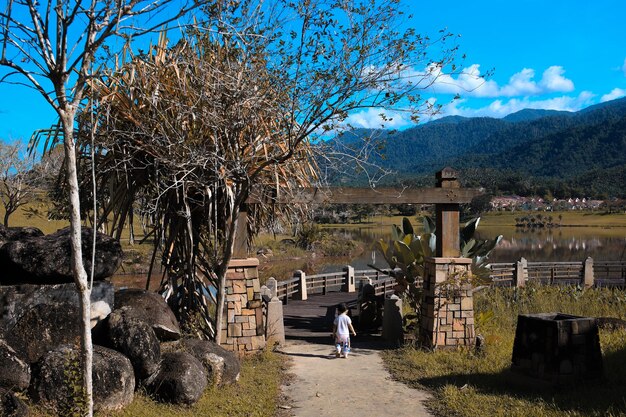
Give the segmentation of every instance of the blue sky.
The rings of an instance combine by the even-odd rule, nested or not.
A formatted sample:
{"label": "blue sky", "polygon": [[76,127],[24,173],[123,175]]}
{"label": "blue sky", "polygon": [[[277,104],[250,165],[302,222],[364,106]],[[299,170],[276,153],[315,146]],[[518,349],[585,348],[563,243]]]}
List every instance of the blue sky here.
{"label": "blue sky", "polygon": [[[461,54],[467,54],[462,64],[463,74],[448,75],[444,72],[439,74],[438,83],[422,95],[443,106],[443,115],[482,116],[501,117],[524,108],[539,108],[576,111],[587,106],[626,95],[626,2],[622,0],[530,0],[526,1],[490,0],[475,2],[451,0],[444,2],[402,0],[414,15],[413,23],[419,33],[435,35],[442,27],[460,35],[458,42]],[[56,119],[54,112],[37,94],[27,88],[0,84],[0,140],[28,139],[35,129],[49,127]],[[350,122],[356,126],[375,127],[380,126],[379,109],[350,116]],[[390,127],[402,128],[410,125],[405,116],[397,115]],[[478,76],[491,69],[495,71],[491,78],[483,82]],[[450,101],[456,93],[462,95],[460,100]],[[422,73],[426,68],[413,68]]]}
{"label": "blue sky", "polygon": [[[626,3],[622,0],[557,0],[485,0],[478,2],[459,1],[421,2],[408,0],[406,4],[411,6],[418,31],[432,33],[444,27],[461,36],[458,41],[461,54],[467,54],[462,66],[466,75],[440,76],[438,85],[423,95],[443,105],[443,115],[482,116],[501,117],[524,108],[537,108],[575,111],[590,105],[626,96]],[[351,116],[351,123],[376,128],[380,123],[376,116],[380,112],[373,110]],[[474,75],[484,73],[494,68],[494,75],[484,82]],[[406,127],[406,117],[397,114],[394,119],[398,128]],[[461,94],[461,99],[450,102],[455,93]]]}

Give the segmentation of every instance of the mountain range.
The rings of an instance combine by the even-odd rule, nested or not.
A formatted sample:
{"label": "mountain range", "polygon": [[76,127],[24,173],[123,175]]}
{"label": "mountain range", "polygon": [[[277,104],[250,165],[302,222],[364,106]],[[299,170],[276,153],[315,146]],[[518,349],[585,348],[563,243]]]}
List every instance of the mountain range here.
{"label": "mountain range", "polygon": [[386,185],[396,185],[400,182],[426,185],[436,171],[445,166],[450,166],[458,170],[467,185],[482,186],[497,192],[514,192],[520,194],[542,193],[610,197],[626,197],[626,97],[592,106],[576,112],[524,109],[500,119],[484,117],[469,118],[458,116],[450,116],[401,131],[358,129],[338,139],[346,146],[357,146],[361,138],[370,137],[380,152],[371,158],[371,162],[397,173],[386,178]]}

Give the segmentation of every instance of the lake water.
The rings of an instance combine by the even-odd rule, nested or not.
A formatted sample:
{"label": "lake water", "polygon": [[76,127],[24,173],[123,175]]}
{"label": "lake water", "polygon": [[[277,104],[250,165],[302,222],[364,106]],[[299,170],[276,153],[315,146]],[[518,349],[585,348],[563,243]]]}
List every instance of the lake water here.
{"label": "lake water", "polygon": [[[479,227],[478,237],[487,238],[493,238],[499,234],[503,234],[503,239],[489,258],[490,262],[512,262],[524,257],[529,261],[581,261],[589,257],[599,260],[626,260],[626,227],[564,227],[538,231],[523,231],[514,227],[497,228],[493,227]],[[390,227],[382,227],[375,225],[342,229],[335,229],[334,232],[357,241],[364,242],[367,249],[361,256],[352,260],[351,264],[358,269],[365,269],[374,261],[376,266],[385,267],[386,263],[380,253],[373,253],[374,242],[381,238],[390,239]],[[320,272],[333,271],[339,269],[340,265],[327,264],[322,267]]]}

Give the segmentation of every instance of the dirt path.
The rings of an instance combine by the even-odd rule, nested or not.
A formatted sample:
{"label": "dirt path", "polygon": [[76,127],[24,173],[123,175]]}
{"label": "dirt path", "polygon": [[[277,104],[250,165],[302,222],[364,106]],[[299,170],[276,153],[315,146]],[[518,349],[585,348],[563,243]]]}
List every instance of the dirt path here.
{"label": "dirt path", "polygon": [[375,416],[410,417],[432,416],[423,405],[430,395],[422,391],[412,389],[391,379],[389,374],[385,369],[378,351],[367,348],[359,348],[358,342],[353,342],[353,349],[348,359],[335,357],[329,337],[329,344],[323,344],[289,341],[280,351],[294,360],[291,372],[295,375],[289,385],[283,387],[283,392],[291,400],[290,405],[294,417],[371,417]]}

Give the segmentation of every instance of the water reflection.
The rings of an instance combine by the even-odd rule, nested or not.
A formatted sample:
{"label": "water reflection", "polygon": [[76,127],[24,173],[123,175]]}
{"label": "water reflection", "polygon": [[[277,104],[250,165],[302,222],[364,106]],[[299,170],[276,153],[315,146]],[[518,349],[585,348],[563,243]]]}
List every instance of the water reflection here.
{"label": "water reflection", "polygon": [[[490,258],[491,262],[511,262],[523,257],[531,261],[581,261],[588,257],[600,260],[626,260],[626,229],[622,228],[580,227],[565,227],[557,229],[536,231],[522,231],[513,227],[500,228],[486,227],[476,235],[480,238],[493,238],[499,234],[503,234],[503,239]],[[374,242],[381,238],[390,239],[390,228],[377,226],[343,229],[334,229],[334,233],[338,233],[347,238],[364,242],[369,249],[359,258],[354,261],[359,265],[366,265],[372,261],[371,251],[374,246]],[[384,259],[378,255],[376,265],[384,266]]]}

